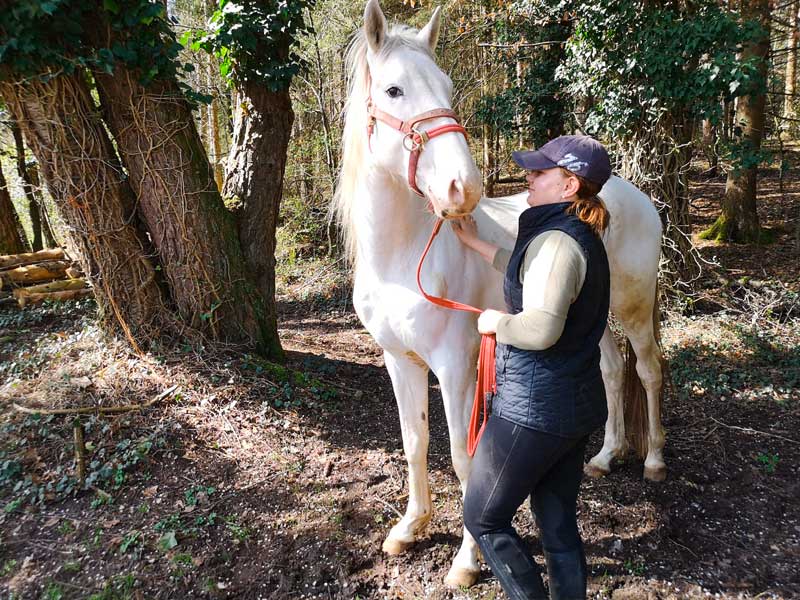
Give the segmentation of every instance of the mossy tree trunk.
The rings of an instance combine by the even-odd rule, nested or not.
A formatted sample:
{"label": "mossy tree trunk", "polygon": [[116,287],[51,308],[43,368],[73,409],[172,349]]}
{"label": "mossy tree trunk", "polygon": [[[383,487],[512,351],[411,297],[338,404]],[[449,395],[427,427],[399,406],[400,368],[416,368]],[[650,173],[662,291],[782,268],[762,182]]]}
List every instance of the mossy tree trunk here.
{"label": "mossy tree trunk", "polygon": [[121,331],[136,350],[160,340],[167,330],[173,331],[174,320],[157,283],[147,243],[135,225],[134,199],[111,142],[99,117],[84,75],[78,71],[71,75],[63,75],[44,81],[36,77],[14,82],[8,79],[0,84],[0,93],[20,126],[42,170],[42,174],[59,211],[79,252],[78,258],[93,287],[102,323],[111,331]]}
{"label": "mossy tree trunk", "polygon": [[20,222],[18,215],[12,202],[5,178],[0,166],[0,254],[18,254],[30,251],[25,234]]}
{"label": "mossy tree trunk", "polygon": [[[712,226],[701,234],[701,238],[722,241],[747,243],[756,242],[760,239],[760,228],[757,210],[756,196],[757,192],[757,167],[746,164],[729,171],[720,215]],[[752,156],[759,152],[764,131],[765,117],[766,86],[757,93],[738,98],[735,122],[741,130],[740,142],[744,152]],[[756,19],[760,22],[763,34],[759,39],[747,45],[742,54],[742,60],[758,58],[760,75],[766,81],[768,63],[770,20],[770,0],[748,0],[742,3],[742,17],[746,19]]]}
{"label": "mossy tree trunk", "polygon": [[264,300],[247,271],[233,215],[225,208],[200,137],[193,121],[190,106],[174,80],[157,80],[145,88],[139,82],[139,74],[117,64],[113,75],[98,71],[94,74],[107,123],[114,136],[138,201],[138,210],[161,260],[166,280],[180,315],[185,322],[211,339],[246,345],[268,355],[275,343]]}
{"label": "mossy tree trunk", "polygon": [[270,354],[279,357],[282,353],[278,338],[275,296],[275,264],[276,232],[288,146],[294,115],[288,90],[273,92],[260,83],[246,82],[239,86],[239,104],[236,109],[232,144],[228,162],[228,173],[223,192],[225,198],[235,200],[232,204],[237,217],[239,237],[248,268],[265,301],[265,310],[271,341]]}

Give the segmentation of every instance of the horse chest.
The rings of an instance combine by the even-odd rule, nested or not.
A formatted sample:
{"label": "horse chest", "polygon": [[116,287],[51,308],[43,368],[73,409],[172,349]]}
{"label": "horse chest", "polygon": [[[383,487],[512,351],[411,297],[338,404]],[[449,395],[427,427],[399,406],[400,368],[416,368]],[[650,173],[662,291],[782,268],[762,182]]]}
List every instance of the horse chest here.
{"label": "horse chest", "polygon": [[[430,338],[440,334],[447,325],[447,314],[426,301],[417,291],[404,284],[381,281],[371,277],[357,277],[354,283],[353,303],[357,314],[362,323],[380,346],[386,350],[393,351],[411,349],[421,353],[430,345]],[[442,291],[437,289],[433,293]]]}

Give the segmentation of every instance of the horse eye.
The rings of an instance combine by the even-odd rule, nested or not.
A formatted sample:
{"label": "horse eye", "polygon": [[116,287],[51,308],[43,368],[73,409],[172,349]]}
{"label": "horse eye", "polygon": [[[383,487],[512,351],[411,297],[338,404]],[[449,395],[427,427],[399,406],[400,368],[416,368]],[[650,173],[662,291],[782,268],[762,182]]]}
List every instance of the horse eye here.
{"label": "horse eye", "polygon": [[403,96],[403,90],[396,86],[391,86],[386,90],[386,94],[391,98],[396,98],[402,96]]}

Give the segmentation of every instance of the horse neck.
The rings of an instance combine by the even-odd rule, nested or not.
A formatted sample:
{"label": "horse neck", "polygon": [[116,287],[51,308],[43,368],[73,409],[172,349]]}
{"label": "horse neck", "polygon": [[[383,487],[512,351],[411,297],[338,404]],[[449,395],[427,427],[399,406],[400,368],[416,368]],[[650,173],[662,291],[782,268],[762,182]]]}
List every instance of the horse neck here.
{"label": "horse neck", "polygon": [[353,216],[358,237],[357,266],[368,268],[379,275],[388,277],[399,271],[413,273],[436,218],[426,208],[426,201],[411,192],[406,182],[378,169],[372,169],[359,184]]}

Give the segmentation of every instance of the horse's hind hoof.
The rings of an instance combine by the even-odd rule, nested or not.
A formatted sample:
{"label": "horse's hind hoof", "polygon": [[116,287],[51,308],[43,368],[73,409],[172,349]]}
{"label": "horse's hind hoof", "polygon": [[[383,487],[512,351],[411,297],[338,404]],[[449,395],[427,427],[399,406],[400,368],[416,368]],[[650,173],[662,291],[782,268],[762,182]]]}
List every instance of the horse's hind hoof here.
{"label": "horse's hind hoof", "polygon": [[413,543],[412,541],[405,541],[387,538],[383,543],[382,548],[383,552],[392,556],[400,555],[409,549]]}
{"label": "horse's hind hoof", "polygon": [[601,468],[596,466],[591,463],[586,463],[584,466],[584,473],[588,476],[596,479],[601,478],[607,476],[610,472],[610,470]]}
{"label": "horse's hind hoof", "polygon": [[655,482],[663,482],[666,478],[666,466],[656,467],[657,468],[645,467],[644,470],[644,479]]}
{"label": "horse's hind hoof", "polygon": [[448,588],[452,589],[467,588],[473,586],[476,582],[479,575],[479,571],[468,570],[463,568],[452,567],[445,579],[445,584]]}

